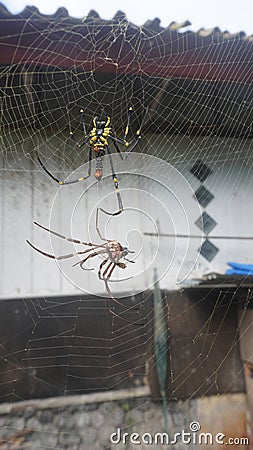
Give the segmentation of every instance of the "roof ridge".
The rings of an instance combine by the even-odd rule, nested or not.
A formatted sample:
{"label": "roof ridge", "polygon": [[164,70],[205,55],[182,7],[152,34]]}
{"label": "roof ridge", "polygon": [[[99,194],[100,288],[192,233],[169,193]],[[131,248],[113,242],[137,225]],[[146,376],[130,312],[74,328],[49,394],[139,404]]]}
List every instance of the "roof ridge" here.
{"label": "roof ridge", "polygon": [[[0,2],[0,19],[26,19],[34,17],[34,18],[44,20],[60,20],[64,19],[78,23],[88,23],[92,20],[103,23],[108,24],[117,22],[128,21],[125,13],[119,9],[111,19],[107,20],[101,18],[99,14],[93,8],[84,18],[78,18],[70,16],[67,9],[64,7],[59,7],[54,14],[42,14],[36,6],[26,6],[19,14],[12,14],[5,5]],[[231,34],[228,30],[221,31],[219,27],[215,27],[207,29],[203,27],[197,31],[187,30],[193,34],[203,38],[212,36],[221,39],[241,39],[245,40],[246,39],[253,40],[253,34],[248,35],[242,30]],[[166,27],[161,27],[161,21],[157,16],[153,19],[147,20],[141,27],[157,33],[160,33],[164,31],[177,32],[186,27],[192,25],[189,19],[179,23],[173,21]],[[138,25],[132,24],[135,28]]]}

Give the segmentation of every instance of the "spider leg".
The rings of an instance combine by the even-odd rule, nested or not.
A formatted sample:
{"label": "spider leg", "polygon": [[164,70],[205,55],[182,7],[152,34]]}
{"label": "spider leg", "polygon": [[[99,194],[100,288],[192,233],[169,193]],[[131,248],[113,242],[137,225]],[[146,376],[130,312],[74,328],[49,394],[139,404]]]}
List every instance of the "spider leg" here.
{"label": "spider leg", "polygon": [[[111,261],[110,261],[107,267],[104,271],[102,277],[103,281],[105,279],[109,280],[110,277],[116,266],[116,263],[115,263]],[[105,275],[108,273],[108,270],[109,272],[108,276]],[[111,268],[110,272],[109,270]]]}
{"label": "spider leg", "polygon": [[[128,111],[127,122],[123,139],[118,138],[112,129],[112,133],[114,134],[110,135],[110,136],[117,151],[120,155],[123,160],[127,159],[126,158],[126,153],[123,155],[118,145],[116,144],[120,144],[122,145],[126,148],[128,148],[130,144],[127,140],[127,136],[129,132],[131,113],[133,109],[131,106]],[[136,141],[131,149],[127,152],[127,156],[135,147],[141,138],[140,132],[141,133],[140,128],[136,133],[137,140]]]}
{"label": "spider leg", "polygon": [[83,129],[85,137],[89,137],[87,134],[85,123],[84,118],[84,110],[82,109],[80,110],[81,116],[81,120],[83,127]]}
{"label": "spider leg", "polygon": [[137,140],[135,142],[128,150],[125,154],[124,156],[124,160],[126,160],[129,155],[135,148],[139,142],[140,138],[141,140],[140,130],[141,129],[139,129],[136,134],[137,136]]}
{"label": "spider leg", "polygon": [[[105,282],[106,291],[108,296],[107,299],[109,298],[111,299],[121,306],[125,307],[125,305],[124,305],[120,302],[114,298],[108,285],[108,278],[103,278],[104,284]],[[119,317],[121,317],[116,314],[109,308],[109,310],[114,316]],[[129,321],[123,318],[123,320],[126,320],[127,322]]]}
{"label": "spider leg", "polygon": [[[127,140],[127,138],[129,131],[131,116],[133,109],[131,106],[128,111],[127,120],[127,124],[125,130],[124,137],[123,139],[119,139],[114,133],[110,136],[116,149],[118,153],[120,153],[121,158],[124,160],[126,159],[130,152],[132,152],[137,145],[139,141],[141,138],[141,126],[136,132],[136,141],[131,145]],[[120,149],[117,144],[118,143],[123,145],[125,145],[123,146],[129,150],[123,154],[125,155],[122,155],[122,153]]]}
{"label": "spider leg", "polygon": [[118,180],[116,175],[114,169],[112,161],[111,153],[110,152],[109,147],[107,147],[107,150],[111,167],[112,177],[114,185],[116,192],[118,204],[119,210],[113,213],[107,211],[102,208],[100,208],[101,211],[108,215],[115,216],[120,214],[123,210],[123,205],[121,197],[119,190]]}
{"label": "spider leg", "polygon": [[128,142],[126,141],[129,130],[130,122],[131,114],[133,110],[132,106],[131,108],[130,106],[128,110],[127,120],[127,124],[125,129],[124,138],[124,142]]}
{"label": "spider leg", "polygon": [[[124,305],[120,302],[114,298],[110,290],[108,285],[108,281],[110,278],[114,270],[117,265],[116,263],[110,262],[104,272],[101,278],[104,282],[106,287],[107,294],[109,294],[109,297],[115,301],[118,304],[124,307]],[[116,317],[119,317],[114,312],[109,309]],[[111,269],[107,277],[106,276],[107,273],[110,268],[112,268]],[[108,260],[103,263],[105,264]],[[124,320],[126,320],[125,318]]]}
{"label": "spider leg", "polygon": [[[126,268],[125,264],[124,267],[120,266],[120,263],[116,263],[110,262],[107,267],[103,273],[103,275],[101,279],[107,284],[107,282],[110,278],[116,266],[118,266],[122,268]],[[120,302],[120,301],[115,299],[111,294],[112,297],[115,302],[121,306],[125,308],[125,305]],[[106,276],[107,273],[110,268],[112,268],[111,269],[108,274],[108,276]],[[108,285],[107,286],[108,290],[111,292]]]}
{"label": "spider leg", "polygon": [[116,300],[114,296],[113,298],[113,296],[108,285],[108,278],[103,278],[103,280],[105,284],[107,292],[108,293],[109,293],[110,298],[116,302],[114,303],[116,303],[121,306],[125,308],[126,310],[126,306],[117,299]]}
{"label": "spider leg", "polygon": [[[104,237],[103,236],[100,230],[99,225],[99,209],[100,209],[102,208],[97,208],[96,213],[96,230],[101,240],[108,242],[107,243],[112,241],[110,240],[109,240]],[[104,243],[103,245],[105,245]]]}
{"label": "spider leg", "polygon": [[122,262],[120,262],[116,263],[117,266],[123,269],[124,269],[128,266],[126,264]]}
{"label": "spider leg", "polygon": [[91,249],[84,251],[73,253],[65,255],[57,256],[50,254],[41,250],[32,244],[30,241],[26,240],[27,243],[35,250],[43,255],[52,259],[58,260],[67,259],[77,255],[81,255],[91,250]]}
{"label": "spider leg", "polygon": [[[113,135],[110,135],[111,139],[116,143],[118,143],[123,145],[126,147],[130,146],[129,145],[129,143],[127,141],[127,136],[129,132],[130,122],[131,118],[131,114],[133,110],[133,108],[131,107],[129,107],[127,117],[127,122],[125,130],[123,139],[118,138],[114,132],[112,129],[112,131]],[[121,153],[120,149],[116,151],[118,151]],[[138,130],[136,134],[137,134],[139,130]],[[124,156],[123,159],[125,159]],[[117,150],[117,147],[116,148]]]}
{"label": "spider leg", "polygon": [[[113,136],[110,136],[112,140],[114,146],[117,152],[120,156],[122,160],[124,160],[124,156],[121,151],[117,143],[117,139]],[[123,144],[125,143],[123,142],[119,142]]]}
{"label": "spider leg", "polygon": [[89,136],[85,136],[85,138],[83,142],[81,144],[75,140],[74,135],[74,134],[71,130],[70,133],[69,132],[71,138],[74,142],[75,144],[78,148],[82,148],[84,145],[88,145],[89,143]]}
{"label": "spider leg", "polygon": [[73,267],[77,265],[80,265],[81,269],[86,270],[94,270],[94,268],[84,268],[83,266],[87,260],[96,256],[105,252],[105,250],[101,250],[97,252],[94,252],[89,255],[84,259],[80,261],[76,262],[78,263],[73,264]]}
{"label": "spider leg", "polygon": [[136,141],[132,144],[127,142],[126,140],[129,129],[130,121],[131,110],[132,112],[133,108],[130,107],[129,110],[128,119],[125,134],[124,139],[126,148],[127,147],[129,147],[127,152],[125,152],[124,159],[124,161],[135,148],[139,142],[142,136],[141,135],[141,130],[143,126],[145,123],[146,118],[149,111],[147,107],[146,110],[142,120],[141,124],[139,128],[136,132],[135,134],[136,136]]}
{"label": "spider leg", "polygon": [[75,183],[80,182],[90,177],[91,173],[91,169],[92,153],[92,148],[90,145],[89,157],[89,161],[88,172],[87,176],[79,178],[74,180],[66,181],[62,181],[56,178],[45,166],[41,160],[39,156],[37,150],[36,153],[37,159],[39,163],[43,169],[48,175],[51,178],[55,181],[60,185],[66,185]]}
{"label": "spider leg", "polygon": [[84,110],[82,109],[80,110],[81,116],[81,120],[83,128],[84,136],[84,140],[82,144],[79,144],[79,143],[75,141],[74,134],[71,130],[70,132],[70,136],[78,147],[80,148],[84,146],[86,144],[88,144],[89,140],[89,135],[87,133],[84,118]]}
{"label": "spider leg", "polygon": [[99,279],[103,280],[101,279],[103,279],[101,276],[101,271],[103,266],[108,262],[108,258],[107,258],[103,261],[102,261],[99,267],[98,274]]}
{"label": "spider leg", "polygon": [[[102,247],[106,244],[95,244],[88,242],[86,242],[75,239],[68,237],[66,237],[63,235],[47,228],[36,222],[34,222],[34,224],[52,234],[56,236],[66,240],[73,243],[80,244],[96,248]],[[90,251],[92,249],[90,249],[86,251]]]}
{"label": "spider leg", "polygon": [[124,261],[125,259],[126,261],[131,263],[135,263],[136,262],[128,259],[129,258],[124,257]]}
{"label": "spider leg", "polygon": [[108,279],[104,278],[104,280],[103,280],[105,284],[107,296],[106,298],[108,311],[115,317],[116,317],[132,325],[139,326],[144,326],[144,324],[140,323],[133,322],[123,317],[118,315],[111,309],[110,304],[110,299],[114,301],[116,303],[124,307],[126,307],[116,299],[113,296],[108,285]]}

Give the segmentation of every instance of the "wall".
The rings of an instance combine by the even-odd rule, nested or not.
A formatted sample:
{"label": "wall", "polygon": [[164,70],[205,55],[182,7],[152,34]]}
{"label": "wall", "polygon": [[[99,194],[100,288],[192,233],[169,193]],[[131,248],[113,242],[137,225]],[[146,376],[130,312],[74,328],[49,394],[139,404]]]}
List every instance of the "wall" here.
{"label": "wall", "polygon": [[[111,288],[114,293],[133,292],[148,288],[152,285],[154,267],[158,268],[162,288],[172,289],[187,277],[195,278],[211,271],[225,272],[227,261],[252,262],[252,240],[237,240],[211,239],[211,236],[250,236],[252,227],[252,185],[250,151],[250,141],[232,139],[153,135],[143,137],[142,149],[164,160],[159,160],[140,154],[132,155],[125,161],[121,161],[117,154],[113,157],[116,173],[125,172],[119,175],[122,196],[126,212],[113,218],[100,214],[100,228],[107,237],[118,240],[136,252],[132,257],[136,264],[129,264],[124,272],[118,268],[114,272]],[[86,153],[84,149],[70,153],[73,146],[66,133],[59,133],[54,136],[29,135],[25,132],[12,132],[2,140],[1,159],[1,254],[0,286],[2,298],[72,294],[80,292],[104,294],[104,283],[97,278],[96,269],[101,261],[97,257],[87,266],[96,270],[84,272],[79,267],[71,268],[78,259],[62,261],[58,264],[33,251],[25,242],[27,238],[44,251],[61,254],[74,252],[81,248],[54,237],[32,224],[36,221],[65,235],[94,242],[100,241],[95,229],[95,213],[97,205],[114,212],[118,207],[111,179],[109,160],[105,160],[105,178],[97,185],[93,176],[86,182],[60,188],[43,172],[34,155],[34,147],[38,149],[41,157],[53,174],[65,176],[81,164]],[[195,223],[204,211],[208,214],[207,223],[210,238],[204,251],[205,257],[198,253],[206,238],[202,237],[201,222]],[[144,233],[158,233],[181,233],[201,237],[194,239],[150,236]],[[193,195],[201,187],[197,194],[204,206],[200,206]],[[79,171],[78,175],[86,173],[87,166]]]}
{"label": "wall", "polygon": [[[0,422],[1,448],[6,449],[26,448],[47,449],[97,450],[114,449],[157,449],[168,448],[168,445],[162,444],[158,436],[158,443],[155,442],[156,433],[164,433],[164,412],[162,406],[151,401],[147,393],[145,397],[136,398],[136,393],[120,391],[114,396],[114,401],[107,399],[108,395],[91,397],[87,396],[56,399],[54,407],[54,399],[17,404],[12,410],[9,405],[2,405],[0,413]],[[243,396],[238,394],[192,400],[169,402],[167,410],[168,418],[168,427],[166,432],[171,441],[175,438],[175,443],[169,446],[177,450],[206,448],[207,450],[228,448],[228,439],[237,439],[235,446],[230,443],[229,448],[244,450],[248,447],[245,443],[247,438],[245,426],[245,401]],[[183,442],[180,435],[175,436],[175,433],[189,433],[192,428],[192,433],[184,438],[189,440]],[[203,444],[205,437],[200,438],[200,433],[209,433],[207,444]],[[137,433],[132,439],[139,440],[140,444],[130,443],[130,436]],[[110,443],[110,435],[117,432],[113,437],[115,443]],[[124,444],[122,437],[123,433],[128,433]],[[220,442],[215,441],[217,435]],[[5,413],[8,407],[9,413]]]}

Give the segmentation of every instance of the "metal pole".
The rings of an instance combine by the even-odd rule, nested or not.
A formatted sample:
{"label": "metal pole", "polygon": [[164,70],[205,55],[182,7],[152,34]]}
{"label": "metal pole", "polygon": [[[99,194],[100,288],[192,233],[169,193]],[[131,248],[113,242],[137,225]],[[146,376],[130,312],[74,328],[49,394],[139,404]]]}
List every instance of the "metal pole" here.
{"label": "metal pole", "polygon": [[167,407],[166,386],[167,364],[167,323],[164,310],[163,301],[159,285],[157,273],[157,269],[155,267],[154,272],[154,347],[156,362],[156,370],[159,384],[159,388],[162,398],[163,406],[164,424],[164,428],[165,432],[168,432],[168,414]]}
{"label": "metal pole", "polygon": [[144,235],[155,237],[153,236],[166,237],[186,238],[195,239],[209,239],[234,240],[253,240],[253,237],[249,236],[219,236],[213,235],[215,236],[203,235],[197,235],[179,234],[159,233],[154,233],[144,232]]}

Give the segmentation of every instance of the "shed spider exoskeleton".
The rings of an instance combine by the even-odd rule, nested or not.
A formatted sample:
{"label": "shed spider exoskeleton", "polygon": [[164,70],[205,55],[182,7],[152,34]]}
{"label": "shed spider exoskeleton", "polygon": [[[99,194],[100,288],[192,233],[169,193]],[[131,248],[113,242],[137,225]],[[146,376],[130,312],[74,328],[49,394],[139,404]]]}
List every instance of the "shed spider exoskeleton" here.
{"label": "shed spider exoskeleton", "polygon": [[[98,274],[99,279],[103,280],[105,284],[107,295],[107,299],[110,298],[120,305],[124,307],[126,306],[114,298],[109,288],[108,283],[116,267],[119,267],[124,270],[127,266],[122,260],[132,263],[136,261],[129,260],[126,256],[130,253],[136,253],[123,246],[117,241],[107,239],[103,237],[99,227],[98,219],[99,209],[96,210],[96,229],[100,239],[105,242],[102,244],[94,244],[90,242],[86,242],[61,235],[61,234],[43,226],[36,222],[34,222],[37,226],[56,236],[73,243],[87,246],[91,248],[85,250],[63,255],[57,256],[47,253],[33,245],[30,241],[26,241],[32,248],[43,255],[52,259],[59,260],[67,259],[79,255],[89,254],[79,261],[73,264],[73,267],[79,265],[84,270],[94,270],[92,269],[84,267],[87,260],[99,255],[105,258],[103,260],[99,265]],[[120,317],[110,308],[110,305],[108,305],[109,312],[116,317]],[[120,318],[127,322],[133,323],[124,318]],[[142,325],[138,323],[137,325]]]}

